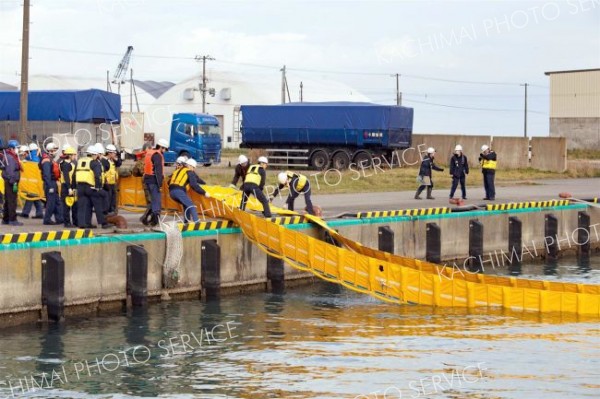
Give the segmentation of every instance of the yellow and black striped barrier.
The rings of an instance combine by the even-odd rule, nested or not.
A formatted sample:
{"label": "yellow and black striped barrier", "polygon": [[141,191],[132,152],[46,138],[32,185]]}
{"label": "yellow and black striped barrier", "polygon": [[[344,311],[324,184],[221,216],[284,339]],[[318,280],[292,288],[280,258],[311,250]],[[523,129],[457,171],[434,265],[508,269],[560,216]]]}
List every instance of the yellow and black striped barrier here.
{"label": "yellow and black striped barrier", "polygon": [[[180,232],[194,231],[213,230],[235,227],[239,227],[234,223],[227,220],[220,220],[218,221],[212,221],[192,223],[182,223],[178,224]],[[274,224],[283,225],[296,224],[307,223],[303,216],[289,216],[287,217],[274,217],[270,219]]]}
{"label": "yellow and black striped barrier", "polygon": [[298,224],[308,222],[301,216],[290,216],[286,217],[276,217],[271,219],[272,222],[278,225]]}
{"label": "yellow and black striped barrier", "polygon": [[418,216],[433,215],[446,214],[451,212],[451,209],[447,207],[438,207],[436,208],[407,209],[402,210],[384,211],[360,212],[356,214],[357,219],[358,218],[389,217],[402,216]]}
{"label": "yellow and black striped barrier", "polygon": [[490,211],[507,210],[519,209],[536,208],[540,208],[560,206],[565,206],[570,204],[570,200],[564,199],[566,200],[557,200],[537,201],[519,202],[499,204],[486,204],[486,210]]}
{"label": "yellow and black striped barrier", "polygon": [[227,228],[233,227],[237,226],[233,222],[226,220],[220,220],[218,221],[213,221],[190,223],[181,223],[178,225],[181,232],[193,231],[212,230]]}
{"label": "yellow and black striped barrier", "polygon": [[80,239],[93,237],[93,231],[86,229],[79,229],[77,230],[51,231],[47,232],[19,233],[6,234],[0,235],[0,244],[6,244],[25,243],[40,242],[61,240]]}

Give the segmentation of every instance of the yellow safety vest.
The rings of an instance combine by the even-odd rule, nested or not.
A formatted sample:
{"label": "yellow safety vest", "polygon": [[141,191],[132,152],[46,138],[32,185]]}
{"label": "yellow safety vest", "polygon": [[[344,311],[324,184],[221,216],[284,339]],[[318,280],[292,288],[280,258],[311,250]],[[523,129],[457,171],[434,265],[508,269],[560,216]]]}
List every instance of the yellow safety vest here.
{"label": "yellow safety vest", "polygon": [[290,171],[285,171],[286,174],[290,180],[290,181],[296,176],[298,177],[297,186],[294,188],[298,191],[302,190],[305,186],[308,180],[306,176],[298,173],[294,173]]}
{"label": "yellow safety vest", "polygon": [[261,177],[259,173],[259,171],[260,165],[253,165],[249,167],[249,168],[245,178],[244,183],[253,183],[257,185],[260,185],[261,181]]}
{"label": "yellow safety vest", "polygon": [[83,157],[78,160],[76,169],[75,176],[77,183],[86,183],[92,186],[96,185],[95,184],[94,173],[90,167],[90,163],[92,162],[92,159],[88,157]]}
{"label": "yellow safety vest", "polygon": [[118,179],[118,175],[115,163],[111,160],[109,158],[109,170],[105,172],[106,183],[111,185],[115,185],[116,184]]}
{"label": "yellow safety vest", "polygon": [[497,161],[495,160],[488,160],[482,159],[481,161],[482,169],[490,169],[495,170],[497,165]]}
{"label": "yellow safety vest", "polygon": [[[72,185],[73,179],[73,175],[75,171],[75,168],[71,161],[64,160],[60,163],[68,162],[66,163],[71,163],[72,166],[70,171],[69,172],[69,180],[71,183]],[[60,179],[60,183],[63,184],[65,183],[64,175],[61,167]]]}
{"label": "yellow safety vest", "polygon": [[176,170],[173,174],[170,180],[170,185],[173,185],[183,187],[187,184],[188,180],[188,169],[185,167],[180,167],[182,168]]}

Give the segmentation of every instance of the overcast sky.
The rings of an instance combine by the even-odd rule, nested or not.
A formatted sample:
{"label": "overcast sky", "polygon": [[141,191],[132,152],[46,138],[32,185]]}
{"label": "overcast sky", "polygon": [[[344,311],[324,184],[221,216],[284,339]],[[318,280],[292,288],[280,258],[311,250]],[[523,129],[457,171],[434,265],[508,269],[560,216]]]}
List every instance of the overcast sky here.
{"label": "overcast sky", "polygon": [[[514,135],[523,135],[523,83],[529,83],[529,132],[534,135],[548,135],[548,80],[544,71],[600,68],[600,0],[540,1],[305,1],[79,0],[31,0],[31,74],[52,74],[72,77],[103,78],[108,70],[114,71],[128,45],[135,46],[132,63],[137,79],[167,80],[175,82],[201,72],[200,64],[192,59],[197,55],[212,55],[215,59],[208,66],[217,70],[260,73],[280,80],[280,67],[286,64],[292,100],[297,100],[298,85],[302,79],[321,78],[342,81],[379,103],[395,104],[395,79],[389,75],[399,73],[404,105],[415,108],[415,132]],[[19,82],[22,0],[0,0],[0,82],[15,84]],[[319,88],[305,87],[305,93]]]}

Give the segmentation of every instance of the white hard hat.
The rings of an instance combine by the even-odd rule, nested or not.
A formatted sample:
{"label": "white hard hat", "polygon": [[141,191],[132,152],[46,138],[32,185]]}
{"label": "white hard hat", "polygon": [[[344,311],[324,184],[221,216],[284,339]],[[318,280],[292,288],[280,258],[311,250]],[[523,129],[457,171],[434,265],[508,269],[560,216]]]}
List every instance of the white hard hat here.
{"label": "white hard hat", "polygon": [[86,152],[87,154],[96,155],[98,154],[97,147],[96,149],[95,145],[89,145],[86,150]]}
{"label": "white hard hat", "polygon": [[244,155],[242,153],[238,158],[238,164],[244,164],[248,162],[248,158]]}
{"label": "white hard hat", "polygon": [[429,154],[431,154],[435,153],[435,149],[433,147],[429,147],[427,150],[428,155]]}
{"label": "white hard hat", "polygon": [[268,164],[268,160],[267,157],[262,156],[258,158],[258,163],[263,163]]}
{"label": "white hard hat", "polygon": [[32,143],[30,144],[29,145],[29,150],[31,151],[38,150],[39,148],[36,143]]}
{"label": "white hard hat", "polygon": [[185,161],[185,164],[194,168],[197,166],[197,162],[192,158],[190,158]]}
{"label": "white hard hat", "polygon": [[97,150],[98,154],[105,154],[105,149],[102,143],[97,143],[96,142],[95,147]]}
{"label": "white hard hat", "polygon": [[106,146],[106,151],[108,152],[112,152],[116,153],[117,151],[117,147],[112,144],[110,144]]}
{"label": "white hard hat", "polygon": [[169,144],[167,140],[165,139],[159,139],[157,143],[157,145],[166,149],[168,149],[169,148]]}
{"label": "white hard hat", "polygon": [[454,151],[461,151],[461,152],[463,151],[463,147],[460,145],[456,145]]}
{"label": "white hard hat", "polygon": [[482,145],[481,150],[483,152],[489,149],[489,146],[487,145]]}
{"label": "white hard hat", "polygon": [[184,164],[188,158],[184,156],[180,156],[176,159],[176,163],[179,164]]}
{"label": "white hard hat", "polygon": [[24,145],[23,145],[19,147],[19,152],[24,153],[24,152],[28,152],[30,151],[28,146]]}
{"label": "white hard hat", "polygon": [[52,142],[51,142],[46,145],[46,151],[50,151],[57,150],[58,148],[56,144]]}
{"label": "white hard hat", "polygon": [[277,179],[278,177],[278,182],[283,185],[287,183],[288,177],[286,173],[285,172],[281,172],[280,174],[279,172]]}

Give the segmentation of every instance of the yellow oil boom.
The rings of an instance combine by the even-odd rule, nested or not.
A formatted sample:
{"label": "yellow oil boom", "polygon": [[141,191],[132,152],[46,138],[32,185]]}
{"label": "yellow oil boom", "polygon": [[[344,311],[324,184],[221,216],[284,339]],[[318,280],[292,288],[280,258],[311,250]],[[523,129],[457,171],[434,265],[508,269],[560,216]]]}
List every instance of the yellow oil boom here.
{"label": "yellow oil boom", "polygon": [[[493,307],[521,311],[569,313],[596,317],[600,316],[600,286],[596,285],[528,279],[479,274],[456,274],[436,264],[392,254],[364,246],[341,235],[329,227],[322,219],[308,215],[303,216],[312,223],[328,231],[340,246],[333,245],[248,212],[240,211],[241,191],[217,186],[203,186],[212,196],[208,199],[194,193],[190,194],[199,211],[210,217],[227,219],[237,224],[248,239],[271,256],[283,259],[294,268],[311,273],[324,280],[336,283],[354,291],[370,295],[384,301],[401,304],[411,303],[443,307]],[[139,178],[123,178],[121,182],[120,205],[128,207],[145,205]],[[179,207],[163,193],[163,206],[174,210]],[[261,210],[261,205],[253,198],[248,201],[247,210]],[[282,215],[296,214],[280,208],[273,208],[273,212]]]}

